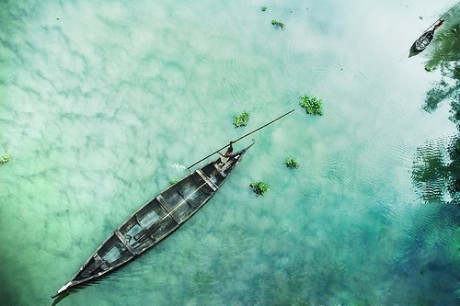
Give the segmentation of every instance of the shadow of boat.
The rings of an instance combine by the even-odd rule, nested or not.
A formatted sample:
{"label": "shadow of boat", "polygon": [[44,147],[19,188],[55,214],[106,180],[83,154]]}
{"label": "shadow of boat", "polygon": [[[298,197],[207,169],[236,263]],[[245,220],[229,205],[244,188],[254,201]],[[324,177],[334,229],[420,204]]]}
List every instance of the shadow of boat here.
{"label": "shadow of boat", "polygon": [[[55,296],[53,301],[51,305],[52,306],[58,305],[60,302],[69,296],[78,292],[85,288],[99,283],[100,279],[95,279],[88,282],[83,283],[68,289],[67,291],[62,294]],[[113,274],[117,272],[119,271],[113,271]]]}
{"label": "shadow of boat", "polygon": [[68,292],[64,294],[59,296],[55,299],[54,299],[52,304],[50,305],[53,306],[58,305],[61,301],[71,294],[73,292]]}

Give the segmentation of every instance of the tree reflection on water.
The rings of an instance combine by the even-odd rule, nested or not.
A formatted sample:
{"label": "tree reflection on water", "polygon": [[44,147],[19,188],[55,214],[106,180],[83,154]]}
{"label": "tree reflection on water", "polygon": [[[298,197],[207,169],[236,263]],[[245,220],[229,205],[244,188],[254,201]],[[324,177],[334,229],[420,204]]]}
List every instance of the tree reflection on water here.
{"label": "tree reflection on water", "polygon": [[427,94],[423,108],[429,112],[435,111],[441,103],[449,103],[451,108],[449,119],[456,124],[458,133],[447,142],[433,142],[418,148],[412,174],[414,185],[418,188],[426,202],[460,204],[460,198],[460,20],[460,7],[454,9],[445,17],[446,22],[433,42],[434,49],[425,67],[426,71],[440,70],[442,77]]}

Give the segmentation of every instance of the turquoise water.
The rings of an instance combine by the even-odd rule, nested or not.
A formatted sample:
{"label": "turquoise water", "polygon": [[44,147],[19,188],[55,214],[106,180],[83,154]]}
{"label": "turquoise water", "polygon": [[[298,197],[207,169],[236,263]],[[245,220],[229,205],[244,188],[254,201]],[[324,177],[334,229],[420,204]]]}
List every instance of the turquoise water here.
{"label": "turquoise water", "polygon": [[[0,151],[8,150],[12,161],[0,166],[0,300],[3,305],[51,305],[50,296],[71,278],[91,253],[126,217],[168,185],[170,180],[184,176],[183,167],[294,107],[297,112],[254,135],[256,143],[213,200],[171,237],[128,266],[63,299],[59,305],[396,305],[455,305],[459,303],[458,226],[449,215],[450,207],[425,204],[410,178],[417,148],[435,141],[445,141],[456,132],[445,107],[430,115],[421,110],[426,92],[439,75],[424,72],[424,55],[407,59],[407,51],[413,41],[455,1],[387,1],[383,3],[359,1],[270,1],[200,1],[194,4],[189,1],[3,1],[0,5]],[[308,117],[298,105],[300,95],[309,94],[324,99],[324,117]],[[271,188],[266,197],[256,197],[248,186],[254,180],[265,180]],[[248,127],[234,129],[232,117],[244,111],[251,113]],[[298,170],[290,171],[282,163],[290,155],[302,164]],[[285,22],[286,30],[276,29],[270,24],[273,18]],[[234,146],[239,149],[251,142],[248,138]]]}

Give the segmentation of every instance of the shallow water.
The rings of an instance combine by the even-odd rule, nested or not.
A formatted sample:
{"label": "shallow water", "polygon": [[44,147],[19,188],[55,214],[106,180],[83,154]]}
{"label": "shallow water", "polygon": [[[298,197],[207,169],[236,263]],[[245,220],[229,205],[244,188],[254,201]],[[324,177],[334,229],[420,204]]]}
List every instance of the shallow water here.
{"label": "shallow water", "polygon": [[[212,201],[171,237],[128,266],[63,299],[59,305],[174,305],[281,305],[294,304],[325,305],[458,304],[458,227],[449,216],[450,207],[425,204],[410,179],[417,149],[434,141],[444,141],[456,132],[445,107],[430,115],[421,110],[426,92],[439,76],[423,71],[424,56],[407,58],[407,50],[415,39],[455,1],[387,1],[378,4],[361,1],[290,1],[233,1],[223,4],[212,1],[154,1],[95,3],[88,1],[17,1],[0,3],[0,150],[8,150],[13,159],[0,167],[0,263],[0,300],[6,305],[50,305],[50,296],[74,274],[97,246],[129,215],[169,184],[170,180],[185,175],[181,168],[294,107],[297,112],[254,135],[256,144]],[[304,93],[324,99],[324,117],[308,117],[297,104]],[[247,186],[254,180],[264,180],[272,187],[266,197],[256,197]],[[232,124],[233,116],[244,111],[251,113],[248,127],[235,129]],[[282,163],[290,155],[301,163],[299,170],[289,171]],[[286,23],[286,30],[274,29],[270,23],[273,18]],[[247,139],[236,145],[237,149],[251,142]]]}

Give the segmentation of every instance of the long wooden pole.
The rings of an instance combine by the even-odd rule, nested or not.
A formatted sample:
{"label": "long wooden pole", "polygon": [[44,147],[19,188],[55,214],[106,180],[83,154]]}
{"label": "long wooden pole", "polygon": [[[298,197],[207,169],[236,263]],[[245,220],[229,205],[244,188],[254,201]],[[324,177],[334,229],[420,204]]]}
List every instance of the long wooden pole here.
{"label": "long wooden pole", "polygon": [[[240,137],[233,141],[231,142],[234,143],[262,129],[280,119],[295,111],[295,109],[293,109],[288,112],[276,118],[262,126]],[[227,144],[203,158],[186,168],[187,170],[206,159],[224,149],[229,145]]]}
{"label": "long wooden pole", "polygon": [[427,31],[432,27],[440,20],[446,15],[460,3],[460,1],[458,2],[448,10],[448,11],[441,15],[441,17],[440,17],[431,25],[423,32],[426,32]]}

